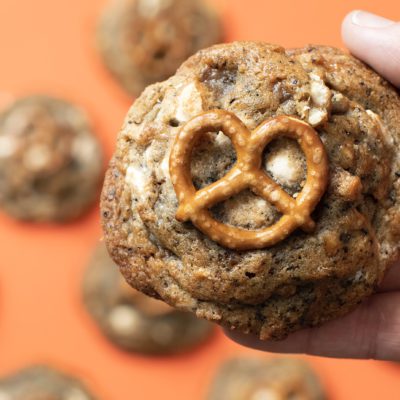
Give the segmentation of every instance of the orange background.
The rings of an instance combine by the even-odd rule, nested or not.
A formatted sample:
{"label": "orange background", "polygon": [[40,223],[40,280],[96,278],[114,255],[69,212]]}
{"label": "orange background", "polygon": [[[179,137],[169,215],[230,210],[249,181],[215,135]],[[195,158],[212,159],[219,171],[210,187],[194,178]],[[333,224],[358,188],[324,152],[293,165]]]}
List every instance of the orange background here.
{"label": "orange background", "polygon": [[[257,354],[230,342],[221,332],[200,348],[186,355],[169,358],[149,358],[123,353],[113,347],[101,336],[81,305],[80,288],[82,275],[93,246],[101,236],[97,209],[79,221],[65,226],[38,226],[15,222],[0,215],[0,374],[5,374],[31,363],[50,362],[83,376],[103,400],[152,399],[196,400],[204,397],[209,382],[218,364],[226,357],[240,353]],[[131,102],[102,67],[93,46],[93,32],[97,16],[105,0],[0,0],[0,102],[6,103],[10,97],[33,92],[45,92],[68,98],[86,108],[92,118],[94,126],[104,146],[108,160],[111,155],[118,129]],[[400,20],[400,5],[398,0],[279,0],[219,0],[214,2],[223,14],[227,30],[227,40],[240,39],[256,39],[279,43],[285,46],[301,46],[309,42],[341,46],[340,23],[345,14],[352,9],[362,8]],[[400,367],[394,364],[379,362],[334,360],[308,357],[321,375],[333,399],[398,399],[400,390]]]}

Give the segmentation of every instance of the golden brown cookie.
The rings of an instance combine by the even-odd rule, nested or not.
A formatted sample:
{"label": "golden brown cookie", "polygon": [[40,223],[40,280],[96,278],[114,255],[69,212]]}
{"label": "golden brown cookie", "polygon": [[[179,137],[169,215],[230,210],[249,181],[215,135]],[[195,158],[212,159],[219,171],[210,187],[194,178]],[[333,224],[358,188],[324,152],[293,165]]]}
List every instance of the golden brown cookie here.
{"label": "golden brown cookie", "polygon": [[99,144],[90,127],[84,112],[65,101],[44,96],[30,96],[17,101],[0,114],[0,209],[16,218],[24,220],[61,222],[78,217],[97,199],[103,169],[102,152]]}
{"label": "golden brown cookie", "polygon": [[149,297],[135,290],[128,285],[111,259],[104,245],[99,245],[94,254],[90,265],[86,273],[83,286],[84,300],[88,310],[106,336],[116,345],[126,350],[150,354],[169,354],[183,352],[205,341],[213,331],[213,326],[209,322],[198,319],[191,314],[177,311],[160,301]]}
{"label": "golden brown cookie", "polygon": [[95,400],[95,398],[79,380],[61,373],[54,369],[46,366],[34,366],[23,370],[11,376],[0,379],[0,400]]}
{"label": "golden brown cookie", "polygon": [[237,358],[225,362],[220,368],[215,378],[208,396],[208,400],[323,400],[327,398],[321,385],[318,379],[306,362],[295,359],[273,359]]}
{"label": "golden brown cookie", "polygon": [[[252,42],[238,42],[205,49],[192,57],[167,81],[149,87],[131,108],[118,138],[117,148],[108,171],[102,195],[103,226],[109,251],[132,286],[171,305],[245,333],[253,333],[264,339],[279,339],[298,329],[317,325],[348,313],[375,291],[389,265],[399,256],[400,212],[400,168],[398,147],[400,135],[400,99],[394,88],[361,62],[337,49],[326,47],[311,47],[288,51],[278,46]],[[247,246],[237,244],[250,238]]]}
{"label": "golden brown cookie", "polygon": [[222,30],[220,21],[214,11],[202,0],[112,0],[104,12],[97,29],[97,41],[99,50],[106,65],[116,78],[130,94],[138,96],[146,86],[155,82],[164,80],[173,75],[183,61],[200,49],[222,41]]}

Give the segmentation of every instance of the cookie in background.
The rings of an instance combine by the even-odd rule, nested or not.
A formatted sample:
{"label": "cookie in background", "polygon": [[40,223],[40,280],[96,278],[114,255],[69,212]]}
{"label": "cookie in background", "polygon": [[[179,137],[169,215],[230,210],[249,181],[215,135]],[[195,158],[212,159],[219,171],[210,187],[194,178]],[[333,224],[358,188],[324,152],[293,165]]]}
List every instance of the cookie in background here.
{"label": "cookie in background", "polygon": [[112,343],[121,348],[129,351],[150,354],[170,354],[179,353],[189,350],[209,338],[214,328],[211,323],[196,318],[193,314],[177,311],[160,301],[147,296],[131,288],[120,273],[118,268],[111,259],[104,244],[99,244],[95,251],[85,276],[83,286],[83,292],[84,302],[90,314],[104,334],[109,338]]}
{"label": "cookie in background", "polygon": [[76,378],[65,374],[49,366],[32,366],[9,376],[0,378],[0,400],[80,400],[98,400],[98,398],[91,394],[84,384],[83,384]]}
{"label": "cookie in background", "polygon": [[183,61],[200,49],[220,42],[223,38],[221,21],[215,11],[209,6],[205,0],[112,0],[104,12],[99,22],[97,30],[97,46],[106,66],[125,89],[133,96],[138,96],[147,85],[164,80],[173,75]]}
{"label": "cookie in background", "polygon": [[101,147],[91,128],[85,113],[74,105],[62,100],[42,95],[20,98],[0,113],[0,209],[17,219],[41,222],[65,222],[81,216],[98,198],[103,171],[103,160]]}
{"label": "cookie in background", "polygon": [[212,384],[208,395],[207,400],[320,400],[326,400],[327,397],[319,379],[311,368],[306,362],[297,359],[287,358],[264,359],[260,358],[241,357],[226,361],[219,369]]}

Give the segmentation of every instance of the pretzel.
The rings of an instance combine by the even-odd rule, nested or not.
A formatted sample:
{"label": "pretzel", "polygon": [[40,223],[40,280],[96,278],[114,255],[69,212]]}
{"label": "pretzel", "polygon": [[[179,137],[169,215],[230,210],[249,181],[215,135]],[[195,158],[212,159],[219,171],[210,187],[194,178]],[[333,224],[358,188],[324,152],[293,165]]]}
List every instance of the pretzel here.
{"label": "pretzel", "polygon": [[[311,219],[310,215],[326,190],[328,179],[328,158],[324,147],[316,131],[305,122],[290,116],[279,116],[265,121],[252,132],[232,113],[221,110],[214,110],[196,116],[181,128],[172,146],[169,164],[171,180],[179,202],[176,219],[182,222],[191,220],[195,226],[212,240],[225,247],[236,250],[259,249],[275,245],[299,227],[306,232],[312,232],[316,223]],[[273,140],[281,136],[285,136],[296,140],[305,154],[307,163],[307,177],[304,187],[295,200],[287,193],[262,170],[262,155],[265,147]],[[221,131],[229,137],[237,153],[237,161],[231,170],[221,179],[202,189],[197,191],[192,182],[191,169],[191,155],[198,138],[205,133]],[[275,224],[261,230],[248,230],[224,224],[214,219],[208,209],[216,204],[224,201],[248,188],[269,202],[278,209],[282,216]]]}

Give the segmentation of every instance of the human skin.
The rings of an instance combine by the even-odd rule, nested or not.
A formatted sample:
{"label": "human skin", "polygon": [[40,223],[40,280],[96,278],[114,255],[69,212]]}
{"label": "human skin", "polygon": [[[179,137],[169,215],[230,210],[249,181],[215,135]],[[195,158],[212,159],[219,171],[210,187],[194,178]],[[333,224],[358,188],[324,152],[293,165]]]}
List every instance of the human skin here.
{"label": "human skin", "polygon": [[[228,337],[242,345],[264,351],[282,353],[303,353],[328,357],[400,361],[400,261],[390,268],[379,290],[353,312],[342,318],[328,322],[321,326],[302,330],[291,334],[287,339],[275,342],[269,341],[261,341],[254,336],[241,334],[234,331],[226,330],[225,332]],[[352,54],[365,62],[400,89],[400,23],[362,11],[353,11],[345,17],[342,26],[342,35],[344,42]]]}

